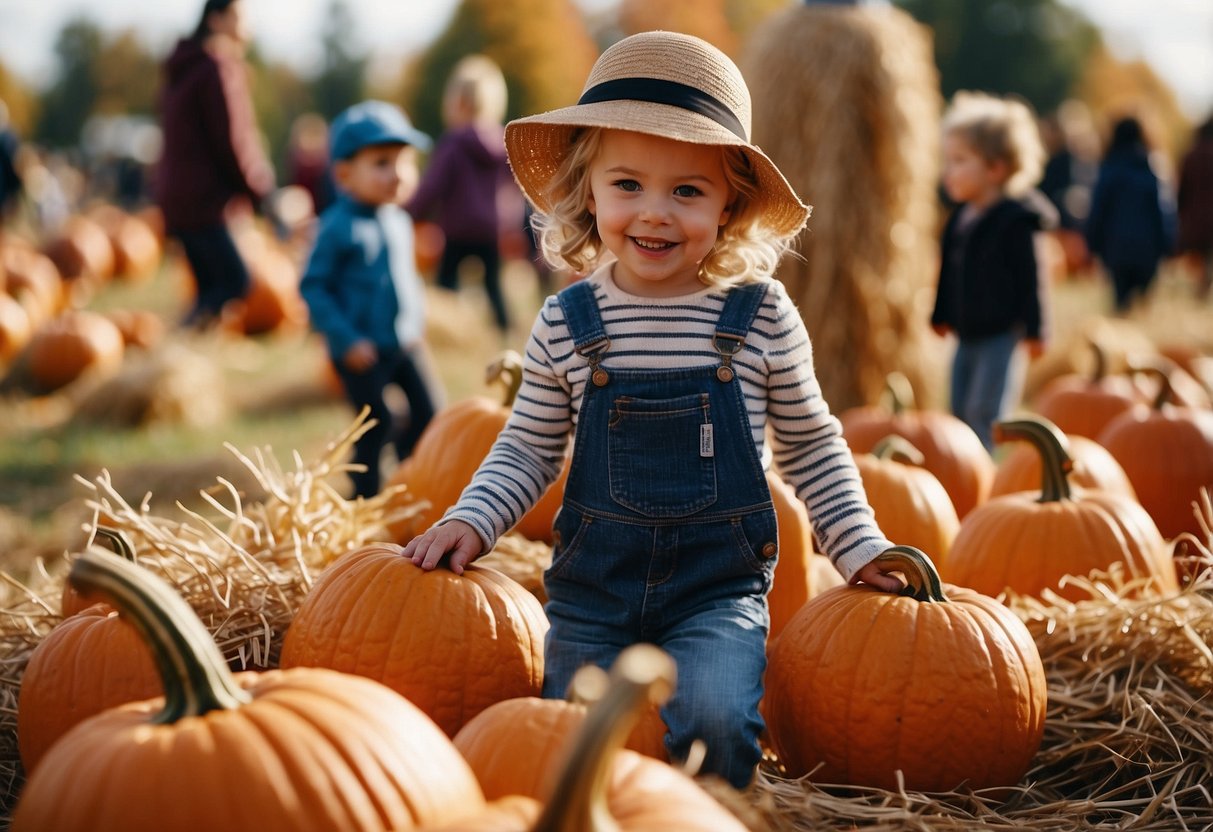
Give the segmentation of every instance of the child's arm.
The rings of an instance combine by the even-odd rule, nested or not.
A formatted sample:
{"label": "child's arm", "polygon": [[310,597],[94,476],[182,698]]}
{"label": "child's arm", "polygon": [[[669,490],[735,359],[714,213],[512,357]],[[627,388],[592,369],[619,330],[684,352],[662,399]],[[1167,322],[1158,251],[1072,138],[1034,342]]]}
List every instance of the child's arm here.
{"label": "child's arm", "polygon": [[333,213],[323,217],[300,282],[300,293],[307,305],[311,326],[325,337],[333,359],[345,362],[350,350],[357,342],[365,340],[362,334],[353,326],[343,308],[341,290],[342,264],[349,241],[349,224],[341,213]]}
{"label": "child's arm", "polygon": [[534,326],[524,358],[522,382],[509,420],[458,501],[439,521],[405,549],[416,565],[431,570],[449,553],[451,570],[460,572],[465,564],[491,549],[496,540],[518,522],[560,474],[572,426],[572,394],[552,355],[549,323],[553,307],[560,308],[552,298]]}
{"label": "child's arm", "polygon": [[813,369],[812,349],[803,321],[780,285],[774,283],[768,297],[777,303],[776,322],[770,325],[771,339],[766,345],[768,375],[768,431],[777,469],[806,504],[816,537],[823,551],[850,583],[861,581],[888,591],[899,589],[902,583],[871,564],[877,555],[894,545],[877,526],[851,453],[842,435],[840,422],[830,412]]}

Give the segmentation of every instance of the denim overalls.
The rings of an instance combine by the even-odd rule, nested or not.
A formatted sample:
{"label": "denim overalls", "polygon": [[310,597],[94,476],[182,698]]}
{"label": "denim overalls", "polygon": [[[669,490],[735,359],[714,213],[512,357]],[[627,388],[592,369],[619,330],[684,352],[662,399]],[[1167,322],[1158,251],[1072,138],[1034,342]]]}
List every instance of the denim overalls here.
{"label": "denim overalls", "polygon": [[731,289],[711,343],[720,355],[719,364],[698,368],[646,370],[612,368],[607,339],[591,285],[584,280],[558,295],[576,350],[591,365],[576,430],[570,475],[557,521],[553,563],[545,575],[550,629],[546,644],[544,696],[563,699],[574,671],[587,662],[607,668],[623,647],[642,641],[659,645],[676,660],[678,677],[675,695],[661,712],[670,731],[665,741],[673,759],[685,759],[695,738],[706,743],[704,771],[718,774],[739,788],[749,785],[761,753],[757,740],[764,727],[759,711],[769,618],[766,600],[777,555],[776,519],[761,463],[753,439],[743,391],[732,366],[766,293],[764,283]]}

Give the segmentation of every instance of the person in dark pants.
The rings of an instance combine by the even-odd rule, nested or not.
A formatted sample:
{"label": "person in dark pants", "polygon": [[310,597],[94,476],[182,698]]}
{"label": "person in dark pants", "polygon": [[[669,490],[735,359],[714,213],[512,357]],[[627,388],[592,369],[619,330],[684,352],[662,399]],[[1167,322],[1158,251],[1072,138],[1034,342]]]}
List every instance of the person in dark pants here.
{"label": "person in dark pants", "polygon": [[[414,128],[400,108],[382,101],[367,101],[349,108],[333,122],[331,134],[331,172],[338,191],[337,200],[321,214],[317,234],[299,287],[315,329],[324,335],[333,364],[355,412],[368,407],[375,424],[358,439],[354,448],[353,497],[370,497],[380,492],[380,461],[384,445],[391,441],[400,460],[407,457],[437,409],[441,391],[424,340],[424,286],[415,266],[413,221],[400,206],[418,184],[416,149],[428,147],[430,138]],[[407,420],[398,428],[385,398],[386,388],[398,385],[408,403]]]}
{"label": "person in dark pants", "polygon": [[179,241],[193,273],[196,296],[183,324],[203,330],[218,321],[226,304],[247,294],[249,273],[226,224],[227,213],[238,199],[256,211],[274,188],[274,171],[264,152],[253,109],[244,56],[248,35],[241,0],[206,0],[198,27],[189,37],[180,40],[163,66],[164,80],[159,103],[164,146],[155,179],[155,196],[164,216],[166,231]]}
{"label": "person in dark pants", "polygon": [[470,258],[482,263],[484,285],[496,326],[504,336],[511,324],[501,284],[501,236],[504,229],[516,234],[523,224],[523,197],[514,182],[506,158],[502,122],[506,108],[506,85],[499,67],[481,54],[464,57],[452,72],[444,91],[443,114],[447,129],[437,143],[417,191],[406,207],[416,220],[433,219],[444,233],[445,244],[436,279],[438,286],[454,292],[459,288],[459,267]]}
{"label": "person in dark pants", "polygon": [[1177,193],[1178,219],[1178,247],[1180,252],[1190,254],[1196,262],[1198,271],[1198,296],[1208,298],[1213,285],[1213,114],[1195,129],[1193,143],[1182,159]]}
{"label": "person in dark pants", "polygon": [[1085,231],[1089,249],[1104,265],[1112,280],[1116,312],[1126,313],[1136,298],[1145,295],[1153,281],[1160,261],[1173,250],[1175,230],[1175,211],[1172,199],[1151,167],[1144,131],[1137,118],[1129,116],[1121,119],[1114,126],[1110,143],[1101,163]]}

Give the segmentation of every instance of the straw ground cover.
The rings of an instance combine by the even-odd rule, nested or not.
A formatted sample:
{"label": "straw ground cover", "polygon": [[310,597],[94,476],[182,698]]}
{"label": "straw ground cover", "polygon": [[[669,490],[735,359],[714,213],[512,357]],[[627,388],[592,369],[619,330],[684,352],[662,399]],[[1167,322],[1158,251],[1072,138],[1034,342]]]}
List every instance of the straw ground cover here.
{"label": "straw ground cover", "polygon": [[[174,578],[211,629],[234,666],[274,666],[278,641],[312,578],[329,558],[374,537],[387,515],[381,499],[350,503],[336,493],[352,431],[348,409],[324,391],[313,343],[301,338],[212,344],[209,353],[237,383],[230,420],[207,430],[151,429],[149,433],[67,426],[66,405],[52,401],[6,400],[0,425],[21,427],[6,444],[3,482],[13,483],[12,475],[42,477],[38,447],[56,455],[58,472],[44,479],[34,510],[60,534],[58,546],[28,545],[21,560],[9,563],[0,600],[0,808],[6,817],[21,782],[14,732],[16,695],[27,656],[57,620],[65,552],[82,550],[99,518],[128,532],[143,563]],[[1027,776],[1006,794],[921,794],[840,788],[782,778],[773,759],[747,794],[725,797],[755,829],[793,830],[814,828],[939,829],[1212,828],[1213,756],[1213,578],[1168,599],[1132,600],[1119,575],[1087,583],[1089,601],[1010,599],[1037,639],[1049,678],[1050,704],[1044,744]],[[480,392],[483,360],[504,345],[489,336],[485,310],[461,297],[458,306],[438,309],[430,333],[452,397]],[[1208,311],[1194,310],[1175,283],[1167,283],[1155,303],[1135,317],[1139,326],[1161,333],[1208,337],[1197,323]],[[1089,322],[1103,301],[1103,289],[1093,283],[1058,287],[1059,339]],[[530,557],[543,554],[510,543]],[[27,493],[19,483],[8,495]]]}

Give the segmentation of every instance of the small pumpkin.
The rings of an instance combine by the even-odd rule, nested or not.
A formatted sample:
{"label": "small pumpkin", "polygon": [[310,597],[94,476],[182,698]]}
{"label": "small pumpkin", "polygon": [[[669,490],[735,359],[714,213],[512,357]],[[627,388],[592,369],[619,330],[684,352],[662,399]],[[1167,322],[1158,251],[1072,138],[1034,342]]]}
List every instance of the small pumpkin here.
{"label": "small pumpkin", "polygon": [[284,637],[280,667],[325,667],[374,679],[406,696],[452,737],[473,716],[499,700],[540,695],[543,678],[543,642],[549,625],[540,604],[527,589],[494,570],[471,563],[460,576],[447,569],[423,570],[401,555],[402,548],[394,543],[366,546],[341,556],[323,571],[303,602]]}
{"label": "small pumpkin", "polygon": [[768,642],[776,637],[790,619],[812,595],[814,590],[814,572],[812,568],[814,553],[814,537],[806,506],[797,496],[794,488],[772,469],[765,475],[777,517],[779,557],[768,599],[770,619]]}
{"label": "small pumpkin", "polygon": [[924,468],[936,476],[951,498],[959,518],[963,519],[968,512],[988,498],[995,468],[993,461],[977,434],[959,418],[942,411],[915,408],[912,386],[902,373],[890,373],[886,381],[886,405],[849,408],[839,415],[844,437],[854,453],[868,453],[883,439],[891,434],[903,437],[922,453]]}
{"label": "small pumpkin", "polygon": [[28,311],[14,298],[0,290],[0,368],[18,356],[28,344],[32,337],[32,329]]}
{"label": "small pumpkin", "polygon": [[[1094,440],[1081,435],[1066,434],[1068,450],[1073,462],[1068,477],[1070,484],[1089,490],[1103,490],[1136,500],[1136,494],[1124,470],[1108,450]],[[1018,442],[998,463],[994,482],[991,489],[991,497],[1017,492],[1038,490],[1042,480],[1041,455],[1030,443]]]}
{"label": "small pumpkin", "polygon": [[486,369],[486,383],[501,383],[505,389],[502,402],[479,396],[471,397],[445,408],[435,416],[422,434],[409,457],[400,463],[388,480],[387,486],[405,485],[408,489],[389,502],[389,508],[397,507],[399,501],[426,501],[429,505],[407,520],[389,525],[388,533],[395,542],[404,543],[428,528],[454,504],[486,456],[507,420],[522,379],[522,358],[516,352],[506,351]]}
{"label": "small pumpkin", "polygon": [[35,332],[28,347],[28,369],[33,383],[43,392],[53,392],[76,380],[87,372],[99,376],[110,376],[117,372],[122,363],[125,347],[122,335],[117,326],[102,313],[85,310],[68,310],[45,324]]}
{"label": "small pumpkin", "polygon": [[1101,344],[1096,339],[1086,339],[1094,358],[1090,376],[1073,373],[1056,377],[1046,384],[1035,400],[1035,410],[1068,435],[1095,439],[1110,420],[1144,399],[1143,394],[1128,375],[1108,373],[1107,356]]}
{"label": "small pumpkin", "polygon": [[1140,501],[1164,537],[1171,538],[1185,532],[1200,536],[1202,532],[1193,509],[1202,488],[1213,489],[1213,411],[1173,405],[1170,377],[1165,367],[1154,366],[1145,369],[1159,380],[1158,394],[1151,405],[1138,405],[1112,420],[1097,439],[1122,466]]}
{"label": "small pumpkin", "polygon": [[483,796],[470,769],[440,730],[406,699],[371,680],[320,669],[230,673],[210,634],[185,601],[165,581],[115,555],[96,551],[83,554],[72,566],[71,579],[80,591],[100,594],[140,631],[153,655],[165,696],[119,706],[83,721],[54,744],[26,782],[13,817],[13,832],[96,832],[100,830],[161,829],[240,832],[356,829],[368,832],[411,829],[448,822],[483,805]]}
{"label": "small pumpkin", "polygon": [[1017,492],[993,498],[964,519],[951,551],[939,569],[953,582],[993,596],[1008,588],[1023,595],[1039,596],[1046,588],[1074,601],[1085,597],[1083,589],[1064,585],[1065,575],[1085,575],[1120,563],[1132,578],[1142,579],[1142,592],[1169,592],[1177,589],[1175,572],[1156,524],[1138,502],[1122,495],[1071,488],[1068,477],[1073,464],[1065,434],[1040,417],[1000,422],[994,427],[997,440],[1023,439],[1029,442],[1041,459],[1042,479],[1040,488],[1031,492]]}
{"label": "small pumpkin", "polygon": [[611,668],[609,679],[599,667],[583,667],[574,678],[573,687],[584,690],[593,701],[569,748],[565,764],[544,792],[542,801],[520,794],[493,801],[483,810],[437,828],[427,827],[428,832],[498,832],[625,832],[629,830],[679,830],[683,832],[744,832],[746,827],[688,776],[666,764],[621,747],[639,714],[668,698],[675,682],[674,664],[668,655],[651,645],[638,644],[624,650]]}
{"label": "small pumpkin", "polygon": [[48,257],[25,244],[8,241],[0,247],[0,265],[5,273],[5,291],[27,311],[31,330],[35,331],[65,308],[67,298],[62,279],[55,265]]}
{"label": "small pumpkin", "polygon": [[932,473],[921,466],[924,460],[922,453],[904,438],[892,434],[878,442],[870,453],[853,455],[861,476],[868,501],[873,510],[877,525],[888,539],[945,556],[958,532],[960,523],[955,508],[944,487]]}
{"label": "small pumpkin", "polygon": [[792,778],[811,773],[815,782],[895,789],[949,791],[966,782],[973,789],[1015,784],[1027,769],[1040,744],[1044,729],[1047,689],[1041,658],[1025,625],[999,602],[968,589],[942,584],[929,557],[917,549],[898,546],[878,557],[906,575],[912,591],[900,594],[883,593],[865,585],[843,586],[825,591],[805,605],[774,644],[767,669],[764,708],[773,750]]}

